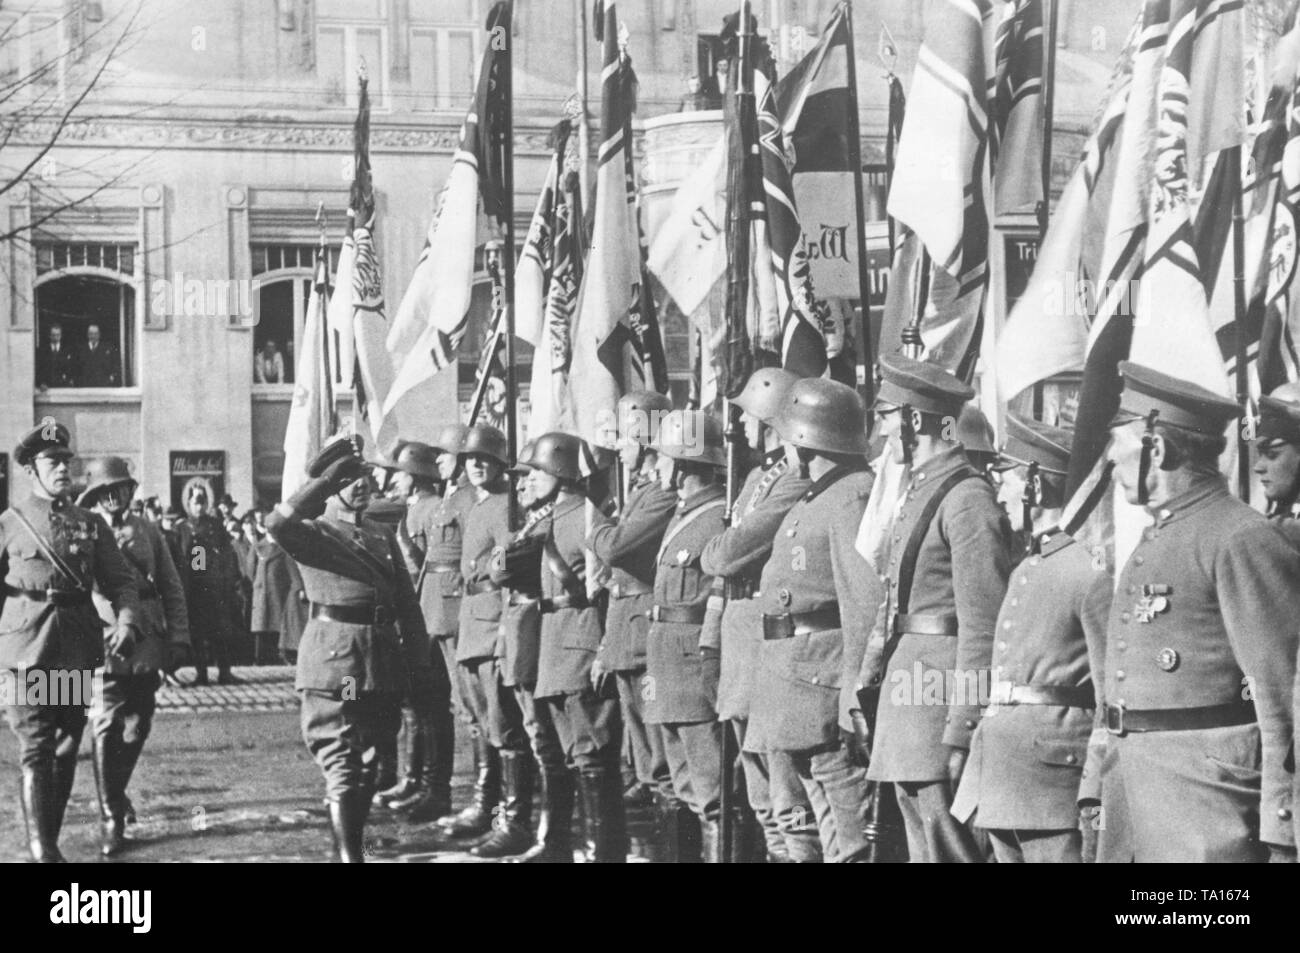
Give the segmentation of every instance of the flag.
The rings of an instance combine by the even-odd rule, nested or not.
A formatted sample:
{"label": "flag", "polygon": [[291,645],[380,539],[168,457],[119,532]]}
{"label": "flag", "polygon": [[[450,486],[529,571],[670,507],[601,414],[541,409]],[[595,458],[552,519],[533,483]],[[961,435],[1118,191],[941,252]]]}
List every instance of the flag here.
{"label": "flag", "polygon": [[389,411],[404,394],[452,363],[466,330],[473,283],[475,249],[479,244],[477,216],[480,204],[486,217],[500,227],[511,196],[506,196],[501,185],[502,175],[500,141],[512,131],[503,128],[506,109],[502,94],[504,71],[509,68],[509,39],[511,32],[509,5],[501,0],[491,8],[487,23],[488,37],[479,71],[475,101],[466,115],[450,172],[438,198],[422,251],[385,343],[398,374],[384,406]]}
{"label": "flag", "polygon": [[995,86],[992,113],[991,145],[995,158],[996,177],[994,183],[995,215],[1031,207],[1042,201],[1044,28],[1042,0],[1015,0],[1005,5],[1005,17],[997,28],[995,43]]}
{"label": "flag", "polygon": [[987,0],[964,2],[934,2],[926,5],[924,41],[919,52],[888,202],[889,214],[902,225],[882,328],[882,347],[892,347],[919,309],[924,358],[968,379],[973,372],[980,339],[980,325],[988,268],[988,111],[986,99],[990,78],[985,50],[990,47],[993,4]]}
{"label": "flag", "polygon": [[580,437],[602,446],[608,442],[608,429],[616,424],[616,402],[624,391],[645,387],[644,352],[628,317],[642,279],[632,184],[630,178],[632,141],[631,119],[635,103],[635,77],[626,48],[627,34],[621,31],[614,1],[597,5],[596,32],[603,48],[601,130],[591,244],[573,321],[573,355],[566,420]]}
{"label": "flag", "polygon": [[338,344],[336,357],[340,371],[340,383],[345,387],[353,387],[356,374],[356,356],[354,336],[352,284],[355,258],[354,223],[349,217],[349,224],[340,249],[336,266],[334,288],[327,307],[327,324]]}
{"label": "flag", "polygon": [[328,259],[323,245],[317,250],[315,274],[308,302],[295,376],[294,392],[284,439],[284,464],[282,482],[282,500],[287,500],[307,479],[307,466],[337,429],[328,342],[329,330],[325,304],[330,298]]}
{"label": "flag", "polygon": [[1297,243],[1300,239],[1300,116],[1295,115],[1300,93],[1300,70],[1290,76],[1287,94],[1275,86],[1270,99],[1266,130],[1257,137],[1255,156],[1257,178],[1271,172],[1272,182],[1257,183],[1256,190],[1266,193],[1248,221],[1265,222],[1265,214],[1270,215],[1262,235],[1265,267],[1255,287],[1263,286],[1263,314],[1259,352],[1260,390],[1267,392],[1286,382],[1300,379],[1300,290],[1297,286]]}
{"label": "flag", "polygon": [[720,138],[697,168],[681,183],[670,202],[669,210],[656,234],[648,255],[648,268],[682,313],[691,316],[705,302],[726,271],[726,244],[727,148],[725,136]]}
{"label": "flag", "polygon": [[351,256],[349,260],[352,344],[355,361],[353,376],[356,432],[364,437],[366,447],[381,456],[397,441],[396,418],[387,402],[394,380],[393,365],[384,343],[388,333],[381,272],[375,243],[376,209],[369,154],[369,100],[366,79],[362,77],[358,112],[354,127],[354,168],[349,204],[349,223],[353,223]]}

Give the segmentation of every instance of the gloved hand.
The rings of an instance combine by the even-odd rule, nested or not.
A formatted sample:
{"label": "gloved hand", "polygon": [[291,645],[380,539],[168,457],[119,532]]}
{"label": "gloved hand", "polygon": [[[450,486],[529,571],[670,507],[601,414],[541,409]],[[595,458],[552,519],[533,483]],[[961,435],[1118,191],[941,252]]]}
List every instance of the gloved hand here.
{"label": "gloved hand", "polygon": [[1099,833],[1103,825],[1101,804],[1089,800],[1079,806],[1079,825],[1082,837],[1081,859],[1085,863],[1095,863],[1097,856]]}
{"label": "gloved hand", "polygon": [[606,669],[602,660],[597,656],[592,663],[590,673],[590,680],[593,690],[598,696],[602,695],[602,691],[606,679],[609,678],[611,673]]}
{"label": "gloved hand", "polygon": [[313,479],[325,476],[327,471],[333,464],[351,457],[361,460],[364,446],[364,439],[357,434],[347,438],[333,440],[325,446],[307,466],[307,475]]}
{"label": "gloved hand", "polygon": [[969,752],[963,748],[951,747],[947,763],[947,776],[952,794],[955,796],[962,775],[964,770]]}
{"label": "gloved hand", "polygon": [[871,737],[870,728],[862,711],[858,710],[853,710],[849,713],[853,728],[852,732],[842,732],[843,738],[853,764],[864,769],[868,768],[870,763]]}

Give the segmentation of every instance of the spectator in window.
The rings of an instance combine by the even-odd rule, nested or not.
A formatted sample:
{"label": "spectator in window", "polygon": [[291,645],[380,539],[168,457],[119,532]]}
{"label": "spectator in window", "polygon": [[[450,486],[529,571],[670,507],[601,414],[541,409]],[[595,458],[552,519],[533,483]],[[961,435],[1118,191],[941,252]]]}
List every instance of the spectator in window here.
{"label": "spectator in window", "polygon": [[686,81],[687,91],[680,101],[679,111],[684,112],[705,110],[713,108],[709,97],[702,89],[701,79],[698,74],[688,76]]}
{"label": "spectator in window", "polygon": [[710,92],[708,108],[719,109],[723,108],[723,101],[728,88],[729,60],[721,59],[716,63],[712,88]]}
{"label": "spectator in window", "polygon": [[118,387],[122,385],[120,359],[116,348],[111,344],[101,340],[101,330],[98,324],[91,323],[87,328],[87,342],[81,358],[82,386],[93,387]]}
{"label": "spectator in window", "polygon": [[38,352],[36,365],[37,371],[37,387],[56,388],[78,386],[79,369],[77,357],[69,343],[63,340],[63,327],[55,322],[49,326],[47,344]]}
{"label": "spectator in window", "polygon": [[284,359],[275,341],[268,339],[256,355],[254,371],[256,383],[282,383],[286,382]]}

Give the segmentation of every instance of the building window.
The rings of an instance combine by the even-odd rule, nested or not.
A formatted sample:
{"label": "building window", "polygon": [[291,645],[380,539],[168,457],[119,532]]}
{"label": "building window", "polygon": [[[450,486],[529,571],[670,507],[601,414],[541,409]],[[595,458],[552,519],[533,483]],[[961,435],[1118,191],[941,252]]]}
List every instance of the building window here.
{"label": "building window", "polygon": [[0,19],[0,88],[6,91],[6,99],[19,90],[32,90],[31,96],[59,86],[63,75],[63,57],[59,17],[45,15],[26,14]]}
{"label": "building window", "polygon": [[357,71],[364,63],[369,81],[369,91],[372,103],[379,108],[387,105],[389,60],[388,49],[386,0],[318,0],[317,12],[316,61],[317,74],[325,87],[328,102],[353,108],[358,102]]}
{"label": "building window", "polygon": [[[292,385],[314,277],[316,246],[307,244],[251,245],[252,272],[256,282],[256,320],[253,337],[254,385]],[[336,385],[341,385],[344,378],[339,359],[339,343],[337,334],[333,334],[331,360]],[[337,250],[331,248],[331,275],[337,269]]]}
{"label": "building window", "polygon": [[437,27],[415,27],[411,35],[411,108],[415,110],[458,110],[466,108],[473,95],[477,56],[476,47],[481,31],[471,28]]}
{"label": "building window", "polygon": [[130,387],[136,384],[134,361],[135,295],[134,278],[135,250],[133,245],[105,243],[39,242],[35,245],[37,333],[36,386],[42,388],[93,387]]}

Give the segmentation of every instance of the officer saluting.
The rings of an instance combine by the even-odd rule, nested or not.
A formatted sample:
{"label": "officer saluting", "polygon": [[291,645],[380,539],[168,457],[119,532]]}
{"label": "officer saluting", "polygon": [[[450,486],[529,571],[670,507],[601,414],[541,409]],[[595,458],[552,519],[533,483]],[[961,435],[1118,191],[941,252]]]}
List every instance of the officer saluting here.
{"label": "officer saluting", "polygon": [[[14,460],[28,472],[32,494],[0,515],[0,571],[4,579],[4,602],[0,617],[0,668],[8,669],[15,688],[32,686],[31,673],[43,673],[49,690],[70,684],[59,672],[89,672],[103,659],[105,651],[118,658],[128,657],[140,639],[136,582],[103,519],[71,503],[70,436],[66,428],[49,419],[22,437],[14,451]],[[86,721],[89,698],[20,697],[6,707],[10,724],[18,740],[21,771],[20,795],[31,856],[36,862],[61,862],[57,842],[75,773],[77,753]],[[104,642],[105,631],[92,602],[91,589],[95,584],[110,603],[117,623]]]}
{"label": "officer saluting", "polygon": [[1111,577],[1089,552],[1058,528],[1072,439],[1071,431],[1008,414],[1006,441],[996,468],[1002,471],[999,498],[1010,515],[1012,527],[1030,541],[1027,554],[1015,572],[999,614],[992,656],[991,704],[977,727],[953,808],[954,816],[988,831],[998,862],[1080,862],[1082,842],[1076,804],[1095,708],[1084,632],[1102,637],[1111,600]]}
{"label": "officer saluting", "polygon": [[1094,675],[1100,684],[1110,751],[1104,785],[1098,860],[1249,862],[1262,859],[1262,842],[1279,856],[1294,855],[1291,777],[1285,765],[1291,741],[1291,693],[1297,646],[1296,619],[1300,617],[1300,554],[1266,518],[1232,496],[1218,469],[1227,427],[1242,412],[1236,404],[1198,386],[1130,362],[1122,362],[1124,387],[1107,454],[1128,503],[1144,506],[1153,519],[1119,574],[1108,622],[1102,670]]}
{"label": "officer saluting", "polygon": [[340,860],[351,863],[362,863],[364,827],[375,785],[373,751],[398,730],[401,695],[406,688],[407,646],[414,657],[427,648],[425,624],[393,532],[363,517],[371,492],[357,438],[332,442],[308,466],[309,479],[288,501],[278,504],[266,520],[268,532],[299,564],[312,613],[300,643],[295,688],[301,693],[303,738],[324,774],[331,827]]}

